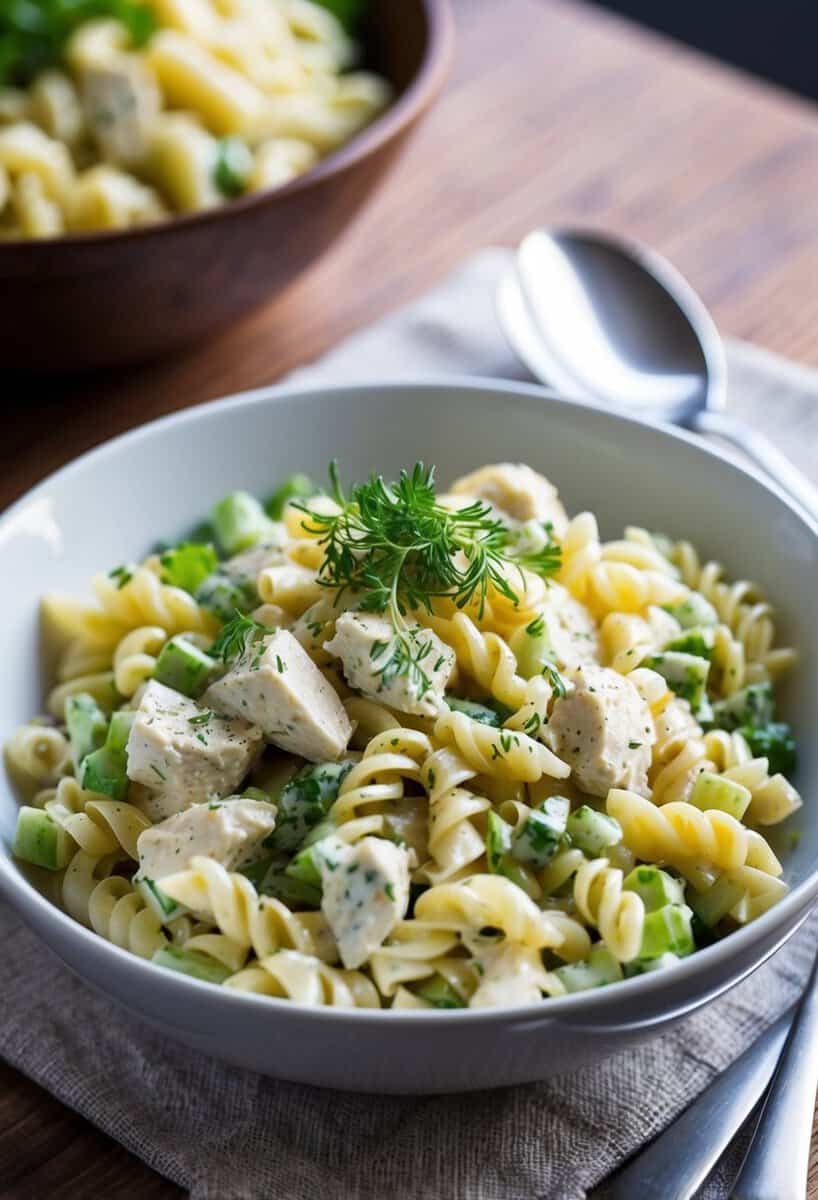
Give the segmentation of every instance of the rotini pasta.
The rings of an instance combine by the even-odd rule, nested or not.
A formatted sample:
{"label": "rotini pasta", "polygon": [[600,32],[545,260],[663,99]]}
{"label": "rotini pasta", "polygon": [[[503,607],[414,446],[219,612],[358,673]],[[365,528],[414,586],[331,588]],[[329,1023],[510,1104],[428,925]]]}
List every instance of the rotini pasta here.
{"label": "rotini pasta", "polygon": [[620,962],[629,962],[636,958],[641,947],[644,922],[644,905],[637,893],[622,891],[623,876],[620,870],[611,866],[606,858],[582,862],[577,871],[574,882],[574,897],[578,911],[584,920],[597,927],[606,946]]}
{"label": "rotini pasta", "polygon": [[42,785],[56,781],[68,767],[70,760],[70,746],[64,734],[52,725],[32,722],[20,727],[5,744],[5,756],[8,767],[12,772],[36,784]]}
{"label": "rotini pasta", "polygon": [[160,0],[135,0],[128,12],[102,3],[78,25],[67,0],[56,0],[16,51],[10,41],[5,72],[24,86],[3,90],[0,166],[7,189],[0,193],[0,236],[42,238],[93,230],[115,230],[150,224],[172,215],[221,205],[242,194],[287,184],[372,121],[390,101],[392,91],[383,77],[357,68],[360,49],[329,9],[310,0],[277,0],[237,5],[204,0],[189,4]]}
{"label": "rotini pasta", "polygon": [[[776,715],[772,680],[793,655],[775,648],[772,610],[751,583],[730,584],[716,565],[702,567],[693,548],[631,526],[621,540],[602,542],[592,513],[567,518],[549,481],[518,464],[495,464],[464,478],[439,498],[431,471],[419,465],[389,485],[378,476],[345,492],[333,474],[331,499],[302,475],[286,480],[264,505],[246,492],[230,493],[208,515],[214,544],[184,541],[92,580],[96,605],[52,595],[42,605],[54,666],[47,713],[10,734],[5,758],[24,795],[13,848],[48,895],[84,926],[125,950],[214,985],[308,1005],[427,1010],[529,1005],[664,966],[765,913],[786,891],[781,865],[762,832],[797,813],[794,734]],[[228,40],[211,4],[161,0],[176,37],[158,39],[150,55],[181,95],[195,97],[222,127],[249,120],[256,100],[230,82],[237,73],[260,92],[272,86],[266,53]],[[315,38],[316,64],[330,51],[312,4],[288,2],[286,21],[275,2],[267,38]],[[129,54],[114,23],[82,29],[70,52],[76,62]],[[36,90],[38,121],[55,124],[64,81],[46,80]],[[61,155],[32,170],[52,204],[65,179]],[[9,142],[22,161],[43,143],[18,136]],[[345,104],[365,104],[352,80]],[[208,55],[225,69],[211,76]]]}

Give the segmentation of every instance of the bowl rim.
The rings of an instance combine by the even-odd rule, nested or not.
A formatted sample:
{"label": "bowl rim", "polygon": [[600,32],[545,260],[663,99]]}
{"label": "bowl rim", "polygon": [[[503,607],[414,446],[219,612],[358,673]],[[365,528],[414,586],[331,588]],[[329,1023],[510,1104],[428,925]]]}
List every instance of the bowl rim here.
{"label": "bowl rim", "polygon": [[[799,509],[776,484],[756,475],[721,448],[705,443],[685,429],[612,410],[601,405],[573,400],[538,385],[478,376],[429,374],[402,380],[268,385],[219,398],[164,415],[100,443],[43,478],[0,514],[0,544],[4,529],[22,508],[39,498],[56,482],[64,483],[90,463],[162,433],[165,428],[222,419],[222,413],[293,401],[308,403],[310,397],[331,394],[342,407],[344,396],[365,393],[395,401],[405,392],[433,391],[439,396],[466,391],[499,399],[534,401],[546,408],[552,404],[572,410],[577,421],[601,418],[626,431],[634,427],[663,441],[670,439],[684,444],[775,497],[818,543],[818,521]],[[635,1021],[632,1028],[646,1028],[700,1006],[751,973],[794,934],[808,911],[818,900],[818,861],[812,871],[772,908],[745,927],[681,960],[672,970],[650,972],[618,982],[615,994],[624,1001],[651,996],[676,986],[678,997],[660,1017]],[[294,1011],[318,1019],[331,1016],[358,1022],[369,1019],[416,1022],[443,1021],[491,1022],[503,1018],[523,1022],[550,1017],[569,1018],[600,1006],[599,989],[552,997],[532,1005],[450,1010],[401,1010],[300,1005],[289,1000],[219,987],[220,996],[240,997],[236,1003],[261,1005],[276,1012]],[[0,892],[25,921],[27,912],[36,911],[44,923],[53,923],[56,931],[103,957],[111,953],[129,970],[141,974],[146,985],[157,977],[154,964],[114,945],[80,923],[52,902],[15,866],[9,848],[0,844]],[[775,944],[722,986],[702,993],[689,993],[684,987],[720,959],[737,958],[770,935]],[[207,989],[207,996],[214,997],[214,985],[174,972],[163,972],[162,986]],[[614,1034],[621,1023],[600,1017],[598,1027]]]}
{"label": "bowl rim", "polygon": [[24,251],[28,254],[53,252],[58,245],[78,248],[111,244],[124,244],[229,219],[261,207],[280,197],[287,198],[342,173],[368,157],[411,126],[432,103],[443,87],[452,59],[454,43],[454,18],[450,0],[417,0],[426,17],[428,33],[424,55],[414,76],[405,90],[372,121],[347,141],[322,158],[312,167],[285,184],[267,188],[241,196],[219,206],[189,213],[173,214],[157,222],[122,230],[104,230],[35,239],[20,239],[0,242],[0,262]]}

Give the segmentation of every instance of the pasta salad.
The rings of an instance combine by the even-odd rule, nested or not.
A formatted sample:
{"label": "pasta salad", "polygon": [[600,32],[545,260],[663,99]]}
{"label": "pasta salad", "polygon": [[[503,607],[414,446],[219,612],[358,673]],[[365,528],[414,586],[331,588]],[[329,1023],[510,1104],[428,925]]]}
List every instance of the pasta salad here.
{"label": "pasta salad", "polygon": [[333,466],[328,492],[296,474],[264,503],[242,491],[225,496],[191,536],[94,578],[95,604],[55,595],[43,600],[43,622],[59,656],[45,714],[19,729],[6,745],[7,766],[24,793],[13,850],[55,902],[98,935],[169,970],[222,986],[308,1004],[413,1009],[520,1006],[664,969],[767,911],[785,893],[781,865],[764,833],[799,809],[792,730],[775,715],[774,683],[796,656],[776,643],[772,609],[753,583],[728,581],[719,563],[703,563],[692,546],[631,526],[620,540],[602,542],[592,513],[568,517],[553,485],[526,465],[503,463],[482,467],[438,493],[433,472],[418,464],[391,484],[378,475],[345,491]]}
{"label": "pasta salad", "polygon": [[224,204],[237,196],[282,185],[304,172],[370,122],[390,101],[390,87],[382,77],[360,69],[361,46],[332,10],[352,17],[360,4],[338,0],[39,0],[0,8],[0,238],[38,238],[101,230],[120,230]]}

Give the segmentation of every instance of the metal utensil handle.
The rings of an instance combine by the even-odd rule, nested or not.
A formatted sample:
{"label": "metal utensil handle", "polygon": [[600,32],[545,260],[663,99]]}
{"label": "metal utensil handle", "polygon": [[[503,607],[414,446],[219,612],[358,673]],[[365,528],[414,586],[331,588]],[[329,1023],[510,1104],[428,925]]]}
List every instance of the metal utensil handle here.
{"label": "metal utensil handle", "polygon": [[813,1124],[818,1073],[818,988],[816,984],[817,963],[811,975],[764,1106],[757,1130],[731,1194],[735,1200],[804,1200],[806,1193],[810,1142]]}
{"label": "metal utensil handle", "polygon": [[[632,1200],[636,1197],[671,1197],[675,1200],[689,1200],[704,1181],[738,1130],[761,1098],[774,1072],[795,1011],[790,1010],[761,1035],[740,1057],[720,1074],[676,1121],[614,1178],[604,1191],[606,1200]],[[779,1198],[779,1193],[773,1190],[764,1199]]]}
{"label": "metal utensil handle", "polygon": [[770,440],[766,435],[722,411],[704,410],[693,417],[692,426],[698,432],[719,436],[733,443],[758,465],[814,519],[818,521],[818,490]]}

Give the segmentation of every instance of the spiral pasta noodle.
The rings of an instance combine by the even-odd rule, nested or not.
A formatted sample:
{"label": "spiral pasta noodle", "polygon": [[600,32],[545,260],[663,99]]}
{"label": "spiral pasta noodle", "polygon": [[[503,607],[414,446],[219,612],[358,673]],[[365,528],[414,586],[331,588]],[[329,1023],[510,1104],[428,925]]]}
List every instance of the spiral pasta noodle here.
{"label": "spiral pasta noodle", "polygon": [[799,809],[803,802],[797,790],[780,772],[771,776],[768,771],[768,760],[762,757],[754,758],[745,738],[738,732],[728,733],[721,730],[713,730],[704,735],[704,745],[708,757],[724,777],[747,788],[751,794],[751,802],[744,819],[750,824],[768,826],[779,824]]}
{"label": "spiral pasta noodle", "polygon": [[449,749],[441,749],[430,754],[422,765],[422,781],[429,794],[429,828],[428,849],[432,860],[423,866],[423,876],[434,884],[458,878],[474,868],[483,858],[485,851],[484,833],[477,828],[474,820],[491,808],[488,799],[461,786],[473,777],[474,772],[457,753]]}
{"label": "spiral pasta noodle", "polygon": [[561,957],[580,958],[589,952],[590,943],[587,933],[576,921],[559,912],[544,912],[518,887],[503,877],[491,875],[474,875],[461,882],[439,884],[431,888],[418,899],[414,910],[418,919],[446,929],[454,929],[465,935],[477,935],[484,928],[500,929],[509,940],[537,949],[550,948]]}
{"label": "spiral pasta noodle", "polygon": [[88,921],[92,929],[100,936],[140,957],[149,959],[168,943],[168,938],[155,914],[149,909],[140,895],[127,880],[119,876],[110,876],[97,884],[90,893],[88,900]]}
{"label": "spiral pasta noodle", "polygon": [[197,855],[191,861],[190,868],[161,880],[162,891],[188,909],[213,921],[220,932],[238,946],[252,949],[259,959],[265,959],[283,948],[318,957],[329,956],[329,961],[338,961],[334,943],[321,913],[293,913],[281,902],[271,897],[259,896],[250,880],[238,873],[231,873],[212,859]]}
{"label": "spiral pasta noodle", "polygon": [[429,739],[422,732],[398,727],[376,735],[369,743],[360,762],[355,765],[342,782],[337,799],[330,810],[329,819],[341,826],[359,814],[359,809],[395,803],[404,796],[403,779],[419,780],[421,764],[431,751]]}
{"label": "spiral pasta noodle", "polygon": [[[370,963],[372,976],[380,994],[385,997],[393,997],[400,986],[419,981],[447,969],[445,957],[458,945],[458,936],[455,931],[445,930],[419,920],[398,922],[386,942],[372,954]],[[454,959],[447,962],[450,968]]]}
{"label": "spiral pasta noodle", "polygon": [[297,951],[285,949],[254,963],[227,979],[224,986],[240,991],[246,991],[289,1000],[311,1007],[319,1006],[380,1008],[380,1000],[375,986],[362,972],[333,967],[310,955]]}
{"label": "spiral pasta noodle", "polygon": [[134,861],[138,860],[137,841],[143,831],[151,827],[151,823],[137,807],[123,801],[114,801],[105,796],[82,789],[73,777],[65,777],[52,792],[40,793],[40,803],[54,821],[66,830],[82,850],[92,857],[100,858],[121,851]]}
{"label": "spiral pasta noodle", "polygon": [[537,782],[544,774],[556,778],[566,778],[570,773],[570,767],[545,746],[521,731],[497,729],[473,720],[463,713],[449,711],[438,718],[434,727],[434,737],[444,744],[453,746],[475,773],[528,782]]}
{"label": "spiral pasta noodle", "polygon": [[61,731],[53,726],[32,722],[20,727],[5,744],[5,758],[10,770],[26,777],[35,783],[44,784],[57,781],[70,764],[70,748],[67,739]]}
{"label": "spiral pasta noodle", "polygon": [[581,513],[571,521],[562,540],[562,563],[557,578],[578,601],[584,602],[599,619],[611,612],[640,613],[652,605],[659,606],[670,603],[682,597],[687,590],[675,576],[670,564],[655,549],[625,540],[601,545],[596,518],[590,513]]}
{"label": "spiral pasta noodle", "polygon": [[792,666],[795,660],[795,651],[790,647],[775,647],[774,611],[757,585],[745,580],[729,583],[724,579],[725,568],[717,562],[702,563],[697,552],[690,542],[680,541],[672,548],[671,559],[678,567],[686,584],[706,598],[714,607],[720,619],[743,646],[746,660],[746,683],[753,683],[775,677]]}
{"label": "spiral pasta noodle", "polygon": [[118,643],[113,654],[114,684],[118,693],[127,698],[132,697],[141,684],[153,674],[159,653],[167,640],[167,632],[159,626],[142,626],[126,634]]}
{"label": "spiral pasta noodle", "polygon": [[643,901],[636,893],[623,890],[623,875],[619,869],[611,867],[607,859],[600,858],[583,862],[577,871],[574,882],[574,897],[578,911],[585,920],[597,927],[607,947],[620,962],[629,962],[637,957],[641,945],[645,913]]}
{"label": "spiral pasta noodle", "polygon": [[612,789],[607,798],[607,810],[622,826],[624,838],[639,858],[647,862],[659,861],[674,866],[683,866],[691,862],[701,862],[725,871],[746,865],[756,866],[772,875],[780,875],[781,867],[765,840],[726,813],[718,810],[703,811],[685,802],[672,802],[659,807],[635,793]]}

